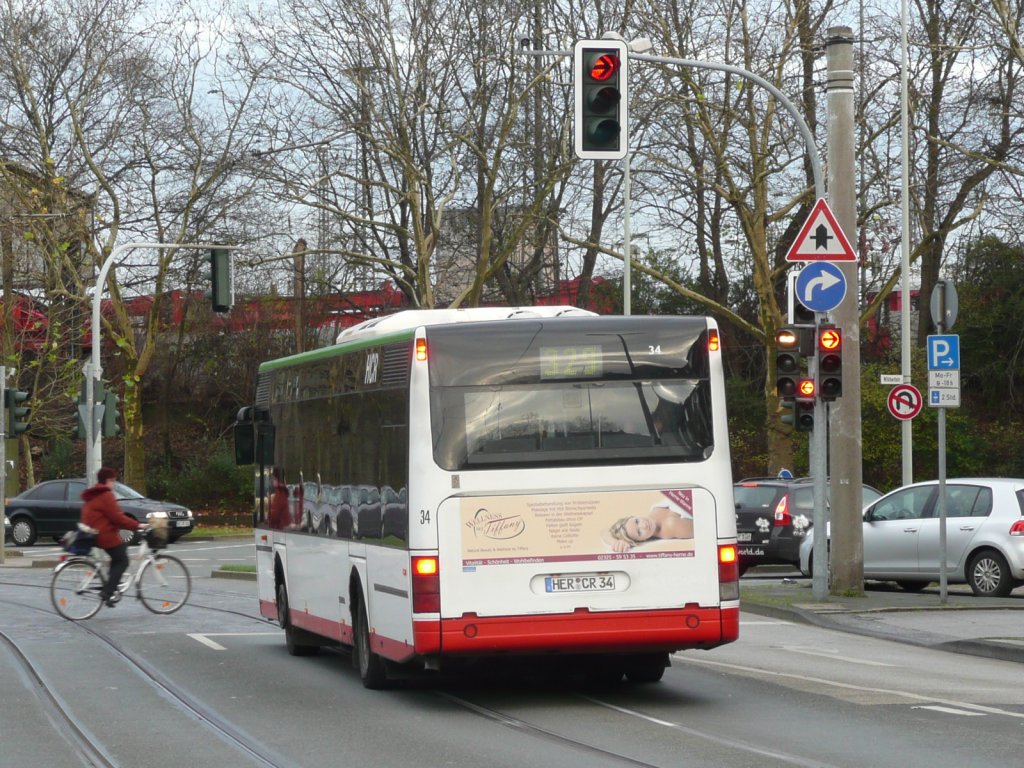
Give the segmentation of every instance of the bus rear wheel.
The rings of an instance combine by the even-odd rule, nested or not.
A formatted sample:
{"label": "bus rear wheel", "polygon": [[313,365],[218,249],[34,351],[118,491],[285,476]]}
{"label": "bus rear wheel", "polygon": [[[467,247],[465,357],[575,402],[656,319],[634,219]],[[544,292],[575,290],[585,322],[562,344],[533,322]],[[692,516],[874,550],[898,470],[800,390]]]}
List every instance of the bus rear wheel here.
{"label": "bus rear wheel", "polygon": [[665,670],[669,664],[668,655],[664,653],[655,653],[653,654],[638,654],[628,659],[625,666],[625,673],[628,680],[633,683],[655,683],[661,680]]}
{"label": "bus rear wheel", "polygon": [[321,646],[311,641],[311,635],[304,631],[293,627],[290,620],[289,606],[285,582],[280,581],[277,586],[277,604],[278,620],[285,633],[286,646],[289,654],[293,656],[307,656],[318,655]]}
{"label": "bus rear wheel", "polygon": [[355,617],[353,659],[354,665],[358,671],[364,687],[371,689],[379,689],[385,686],[387,678],[384,662],[377,654],[372,651],[369,633],[367,614],[364,603],[360,599]]}

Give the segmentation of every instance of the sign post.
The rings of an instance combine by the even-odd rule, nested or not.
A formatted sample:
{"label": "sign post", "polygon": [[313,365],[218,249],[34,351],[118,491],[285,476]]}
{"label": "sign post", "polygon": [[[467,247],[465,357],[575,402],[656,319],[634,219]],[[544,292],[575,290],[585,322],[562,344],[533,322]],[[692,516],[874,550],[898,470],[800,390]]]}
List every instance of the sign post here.
{"label": "sign post", "polygon": [[939,525],[940,571],[940,603],[946,604],[948,591],[946,541],[947,543],[946,467],[946,408],[960,406],[959,355],[959,335],[930,335],[927,340],[927,348],[929,371],[929,406],[938,408]]}
{"label": "sign post", "polygon": [[938,407],[938,443],[940,542],[940,604],[946,604],[948,591],[946,547],[947,543],[946,464],[946,407],[959,407],[960,401],[959,369],[960,365],[959,336],[945,334],[956,321],[958,306],[958,299],[954,284],[941,280],[935,284],[930,301],[930,311],[938,333],[927,338],[930,406]]}

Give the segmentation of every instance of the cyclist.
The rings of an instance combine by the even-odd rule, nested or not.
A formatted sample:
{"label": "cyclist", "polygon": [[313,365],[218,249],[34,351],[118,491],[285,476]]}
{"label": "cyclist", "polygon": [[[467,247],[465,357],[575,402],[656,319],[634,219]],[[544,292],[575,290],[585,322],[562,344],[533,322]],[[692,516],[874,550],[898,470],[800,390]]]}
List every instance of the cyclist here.
{"label": "cyclist", "polygon": [[97,484],[87,489],[80,495],[84,502],[81,514],[81,522],[97,531],[96,545],[106,551],[110,557],[110,566],[107,580],[102,589],[100,596],[107,606],[114,606],[117,601],[117,588],[123,575],[129,564],[127,546],[118,533],[119,529],[137,530],[141,527],[138,522],[124,514],[117,502],[113,491],[117,478],[116,470],[104,466],[97,472]]}

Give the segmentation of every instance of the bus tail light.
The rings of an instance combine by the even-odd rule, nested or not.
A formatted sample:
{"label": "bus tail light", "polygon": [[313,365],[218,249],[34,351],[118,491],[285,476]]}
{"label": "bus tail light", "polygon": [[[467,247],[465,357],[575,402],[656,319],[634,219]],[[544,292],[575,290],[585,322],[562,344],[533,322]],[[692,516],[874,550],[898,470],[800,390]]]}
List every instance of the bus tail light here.
{"label": "bus tail light", "polygon": [[720,600],[739,600],[739,576],[737,547],[733,544],[719,545],[718,552],[720,595]]}
{"label": "bus tail light", "polygon": [[711,352],[720,352],[720,339],[718,329],[710,329],[708,339],[708,350]]}
{"label": "bus tail light", "polygon": [[412,557],[412,579],[413,613],[440,613],[439,571],[438,558],[434,556]]}
{"label": "bus tail light", "polygon": [[774,512],[774,526],[783,527],[792,525],[792,518],[788,509],[789,499],[789,494],[784,494],[777,505]]}
{"label": "bus tail light", "polygon": [[420,338],[415,341],[415,359],[418,361],[423,361],[427,360],[427,344],[425,339]]}

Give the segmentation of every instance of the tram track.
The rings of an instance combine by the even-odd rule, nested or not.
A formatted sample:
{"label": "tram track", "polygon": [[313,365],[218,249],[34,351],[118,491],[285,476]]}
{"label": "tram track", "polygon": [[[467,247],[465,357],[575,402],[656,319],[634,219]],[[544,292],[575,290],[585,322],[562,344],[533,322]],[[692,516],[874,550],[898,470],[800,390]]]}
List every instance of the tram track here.
{"label": "tram track", "polygon": [[[103,644],[125,663],[136,674],[199,724],[244,755],[260,768],[293,768],[294,764],[246,734],[172,681],[148,663],[126,649],[110,636],[81,622],[65,622],[69,626],[86,634]],[[77,754],[90,766],[97,768],[115,768],[119,764],[99,741],[91,736],[53,689],[38,672],[16,642],[1,631],[0,638],[22,670],[27,674],[35,694],[58,731],[67,738]],[[0,598],[2,603],[53,616],[53,611],[13,600]],[[245,615],[233,611],[198,605],[192,607],[240,615]]]}
{"label": "tram track", "polygon": [[[261,768],[284,768],[291,765],[285,758],[272,755],[266,747],[248,736],[190,695],[143,660],[136,657],[109,636],[83,623],[67,623],[105,644],[148,683],[172,699],[176,705],[218,736],[227,741]],[[433,692],[439,699],[479,717],[531,738],[548,742],[600,761],[637,768],[659,768],[660,763],[647,762],[619,751],[607,749],[529,721],[513,714],[443,689],[443,682]],[[830,768],[819,761],[737,740],[735,736],[725,739],[717,734],[676,723],[665,722],[642,712],[621,707],[602,697],[580,693],[578,697],[597,707],[618,712],[623,718],[637,718],[663,725],[687,736],[749,754],[753,757],[799,768]],[[51,718],[60,730],[60,723],[69,722],[68,732],[75,734],[73,745],[87,765],[103,768],[117,764],[105,753],[102,745],[92,742],[87,733],[73,723],[73,715],[58,709]],[[39,675],[24,665],[30,663],[10,639],[3,635],[4,644],[11,648],[32,680],[38,696],[48,711],[61,703]],[[185,607],[242,617],[265,625],[267,620],[252,614],[197,602],[194,594]],[[0,597],[1,603],[55,616],[52,610]],[[0,581],[0,585],[48,589],[48,585]],[[203,594],[214,597],[238,597],[235,593]]]}

